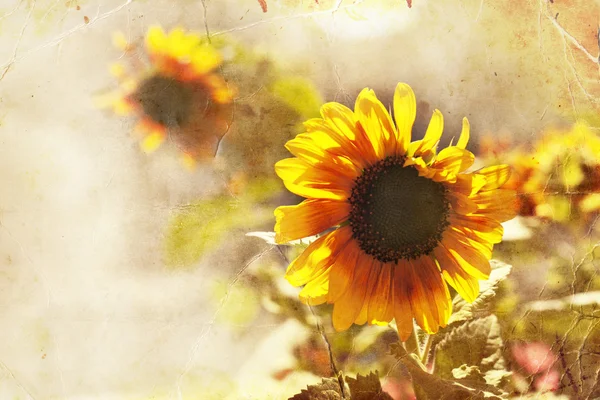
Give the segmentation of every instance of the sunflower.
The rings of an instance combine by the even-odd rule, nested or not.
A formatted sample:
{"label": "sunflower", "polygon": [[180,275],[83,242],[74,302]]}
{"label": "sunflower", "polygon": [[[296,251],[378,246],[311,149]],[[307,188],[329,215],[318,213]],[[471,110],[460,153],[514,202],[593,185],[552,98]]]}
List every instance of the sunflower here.
{"label": "sunflower", "polygon": [[499,188],[509,179],[510,169],[507,165],[493,166],[469,173],[464,172],[474,163],[474,155],[465,149],[469,138],[469,123],[465,117],[457,143],[437,152],[436,147],[443,130],[443,116],[439,110],[435,110],[423,139],[411,142],[411,134],[416,115],[416,99],[411,87],[400,82],[395,89],[393,109],[395,122],[371,89],[365,89],[357,96],[354,111],[338,103],[327,103],[321,107],[321,117],[305,121],[306,132],[287,142],[286,147],[295,157],[281,160],[274,167],[288,190],[307,199],[296,206],[279,206],[275,211],[276,242],[281,243],[320,234],[288,267],[285,278],[294,286],[304,286],[299,295],[302,302],[313,305],[325,303],[333,304],[332,323],[337,331],[347,330],[352,324],[386,324],[395,318],[400,338],[406,340],[413,330],[413,317],[422,329],[432,334],[446,324],[453,309],[447,283],[468,301],[473,301],[479,293],[479,281],[488,278],[493,244],[501,241],[503,230],[501,223],[515,216],[515,192]]}
{"label": "sunflower", "polygon": [[489,158],[490,160],[501,158],[505,160],[512,166],[513,172],[510,178],[503,187],[516,190],[518,197],[518,214],[522,216],[534,216],[563,223],[581,217],[585,219],[600,210],[600,137],[585,124],[580,122],[566,129],[549,128],[543,131],[538,140],[534,144],[515,147],[510,151],[507,147]]}
{"label": "sunflower", "polygon": [[[111,73],[121,80],[119,89],[100,102],[112,106],[114,112],[120,115],[134,114],[140,119],[134,130],[142,135],[141,146],[145,152],[150,153],[157,149],[165,139],[168,134],[182,151],[184,161],[192,166],[196,159],[214,156],[220,139],[227,131],[231,121],[233,91],[215,70],[221,65],[222,59],[220,54],[214,47],[202,40],[198,35],[186,33],[182,28],[176,28],[167,33],[157,26],[152,26],[148,31],[145,41],[145,48],[149,61],[146,65],[136,59],[135,76],[128,75],[124,64],[117,63],[111,66]],[[136,48],[127,42],[122,34],[116,34],[114,43],[128,54]]]}

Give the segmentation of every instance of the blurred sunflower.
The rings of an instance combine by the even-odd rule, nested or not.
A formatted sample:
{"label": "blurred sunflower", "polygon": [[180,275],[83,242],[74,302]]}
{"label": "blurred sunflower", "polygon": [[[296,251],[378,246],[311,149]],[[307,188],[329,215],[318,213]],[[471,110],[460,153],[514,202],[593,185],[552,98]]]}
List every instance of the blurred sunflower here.
{"label": "blurred sunflower", "polygon": [[469,123],[465,117],[458,143],[437,153],[436,147],[443,130],[443,115],[435,109],[424,138],[411,143],[411,134],[416,115],[416,99],[410,86],[400,83],[395,89],[393,109],[396,124],[371,89],[364,89],[357,98],[354,111],[338,103],[327,103],[321,107],[321,117],[305,121],[306,132],[287,142],[286,147],[296,157],[282,160],[275,165],[276,172],[290,191],[307,199],[295,206],[281,206],[276,209],[276,242],[281,243],[326,232],[315,241],[287,267],[286,279],[295,286],[305,285],[299,299],[308,304],[334,303],[332,319],[336,330],[346,330],[353,324],[384,324],[395,318],[401,340],[406,340],[413,330],[413,317],[426,332],[433,333],[447,324],[452,305],[447,283],[468,301],[473,301],[479,293],[479,280],[488,278],[493,244],[501,241],[503,230],[501,223],[515,216],[515,192],[499,188],[509,179],[510,170],[507,165],[493,166],[470,173],[464,173],[474,162],[474,155],[465,149],[469,138]]}
{"label": "blurred sunflower", "polygon": [[[117,63],[111,66],[111,71],[120,81],[120,88],[100,102],[112,106],[115,113],[121,115],[134,114],[140,119],[134,130],[142,135],[141,146],[145,152],[150,153],[157,149],[168,135],[182,151],[184,161],[189,165],[193,165],[195,160],[214,156],[219,142],[230,126],[234,92],[220,75],[215,72],[222,62],[221,54],[208,43],[202,41],[199,35],[185,33],[184,29],[176,28],[166,34],[158,25],[148,29],[145,41],[145,48],[148,56],[149,64],[143,64],[135,57],[134,61],[141,64],[136,66],[134,76],[128,75],[124,65]],[[135,47],[127,42],[122,34],[116,34],[114,43],[126,52],[131,52]]]}
{"label": "blurred sunflower", "polygon": [[578,123],[567,130],[561,129],[547,129],[530,149],[522,147],[496,155],[496,157],[506,160],[513,168],[513,173],[504,187],[516,190],[518,194],[519,215],[544,217],[559,222],[565,222],[585,216],[600,210],[600,139],[586,124]]}

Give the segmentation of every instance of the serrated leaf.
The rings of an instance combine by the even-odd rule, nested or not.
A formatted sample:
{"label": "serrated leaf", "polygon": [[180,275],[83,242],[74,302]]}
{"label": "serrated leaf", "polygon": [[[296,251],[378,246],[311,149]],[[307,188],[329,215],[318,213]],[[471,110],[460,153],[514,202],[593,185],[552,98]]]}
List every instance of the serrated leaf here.
{"label": "serrated leaf", "polygon": [[346,381],[350,389],[351,396],[352,400],[393,400],[391,396],[385,392],[383,392],[377,372],[374,373],[372,371],[369,375],[363,376],[359,374],[357,375],[356,379],[348,377],[347,376]]}
{"label": "serrated leaf", "polygon": [[392,345],[392,354],[406,367],[412,378],[418,400],[470,400],[489,399],[496,400],[503,399],[507,397],[503,391],[490,385],[475,380],[463,379],[444,379],[434,374],[430,374],[422,369],[416,361],[406,351],[400,344]]}
{"label": "serrated leaf", "polygon": [[341,392],[339,381],[335,378],[325,378],[320,384],[314,385],[310,385],[299,393],[288,399],[289,400],[343,400],[344,398]]}
{"label": "serrated leaf", "polygon": [[481,317],[489,315],[489,305],[491,300],[495,295],[498,289],[499,284],[508,276],[512,268],[512,266],[497,260],[491,260],[492,271],[488,280],[484,281],[480,281],[480,293],[473,303],[469,303],[457,295],[453,301],[453,308],[455,311],[450,317],[447,329],[474,318]]}
{"label": "serrated leaf", "polygon": [[503,367],[503,359],[501,353],[503,343],[500,334],[500,326],[496,316],[492,315],[487,317],[470,321],[451,330],[437,345],[435,351],[435,368],[436,374],[443,378],[454,378],[453,370],[464,365],[478,367],[482,374],[492,369],[498,369]]}

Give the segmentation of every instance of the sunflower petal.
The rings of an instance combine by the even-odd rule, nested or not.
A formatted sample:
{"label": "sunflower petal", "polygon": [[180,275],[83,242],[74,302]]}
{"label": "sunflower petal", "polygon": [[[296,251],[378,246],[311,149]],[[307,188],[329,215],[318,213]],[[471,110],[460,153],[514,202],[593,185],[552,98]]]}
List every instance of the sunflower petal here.
{"label": "sunflower petal", "polygon": [[411,304],[413,311],[413,315],[422,329],[429,333],[436,333],[440,326],[445,326],[451,313],[452,303],[448,289],[437,266],[428,254],[410,262],[412,269],[413,288]]}
{"label": "sunflower petal", "polygon": [[294,193],[307,198],[318,198],[338,200],[346,200],[349,196],[350,191],[352,184],[352,180],[343,178],[334,172],[315,167],[303,160],[295,158],[289,158],[281,160],[275,164],[275,171],[282,180],[287,189]]}
{"label": "sunflower petal", "polygon": [[434,251],[434,255],[444,278],[458,293],[462,297],[469,302],[473,302],[477,297],[479,293],[479,282],[476,278],[469,274],[463,269],[460,266],[444,247],[438,246]]}
{"label": "sunflower petal", "polygon": [[442,240],[441,244],[455,260],[460,267],[468,273],[478,279],[483,280],[487,279],[491,271],[491,267],[487,258],[476,249],[466,245],[457,240],[446,232],[442,235]]}
{"label": "sunflower petal", "polygon": [[496,166],[487,167],[479,170],[475,172],[476,175],[485,177],[486,183],[481,189],[482,191],[486,191],[499,188],[505,184],[509,179],[511,175],[511,167],[508,165],[494,165]]}
{"label": "sunflower petal", "polygon": [[332,317],[333,326],[336,331],[342,331],[347,330],[358,317],[362,309],[368,288],[367,286],[370,274],[370,270],[371,260],[367,256],[363,256],[358,259],[354,273],[353,280],[350,288],[335,302]]}
{"label": "sunflower petal", "polygon": [[318,238],[314,241],[295,259],[289,265],[286,272],[285,277],[288,282],[294,286],[301,286],[306,284],[325,269],[330,267],[341,250],[345,248],[346,244],[351,238],[351,229],[347,226],[335,230]]}
{"label": "sunflower petal", "polygon": [[409,149],[409,155],[419,156],[423,153],[430,151],[435,151],[435,147],[439,141],[443,132],[444,122],[443,118],[443,114],[437,109],[435,109],[432,116],[426,132],[424,137],[416,149],[412,155]]}
{"label": "sunflower petal", "polygon": [[[391,265],[379,263],[378,267],[380,271],[372,293],[369,302],[367,319],[369,323],[388,322],[394,317],[387,312],[391,308],[390,305],[392,303],[393,271]],[[385,319],[389,315],[389,319]]]}
{"label": "sunflower petal", "polygon": [[277,243],[283,243],[315,235],[339,224],[346,220],[350,211],[349,203],[340,201],[319,199],[308,199],[297,205],[291,206],[280,206],[274,212],[276,219],[275,229],[276,234],[275,239]]}
{"label": "sunflower petal", "polygon": [[377,158],[381,159],[388,155],[395,153],[396,145],[396,130],[389,114],[383,105],[377,98],[373,90],[365,88],[361,91],[356,100],[355,105],[355,114],[366,133],[372,145]]}
{"label": "sunflower petal", "polygon": [[320,273],[316,276],[303,288],[299,294],[299,298],[302,303],[310,305],[317,305],[322,304],[326,301],[328,292],[329,273],[331,268],[327,268],[320,271]]}
{"label": "sunflower petal", "polygon": [[411,140],[412,130],[416,116],[416,100],[415,95],[411,87],[404,83],[399,83],[395,90],[393,102],[394,118],[396,123],[398,135],[397,143],[398,141],[397,152],[401,154],[405,153]]}
{"label": "sunflower petal", "polygon": [[480,192],[470,198],[478,205],[478,209],[475,215],[482,215],[496,220],[500,222],[504,222],[513,218],[517,213],[517,200],[515,191],[506,189],[498,189],[490,191]]}
{"label": "sunflower petal", "polygon": [[409,338],[413,331],[413,316],[410,303],[411,299],[412,284],[409,273],[409,268],[413,268],[404,260],[400,260],[397,264],[393,266],[394,278],[393,282],[394,304],[394,315],[399,337],[404,342]]}
{"label": "sunflower petal", "polygon": [[[360,254],[360,250],[354,240],[349,240],[343,250],[335,260],[332,266],[332,271],[330,275],[328,303],[334,303],[350,288],[357,265]],[[351,229],[347,226],[341,229],[347,228],[349,230]]]}
{"label": "sunflower petal", "polygon": [[473,165],[475,158],[473,153],[455,146],[449,147],[442,149],[431,166],[436,169],[442,169],[452,174],[457,174],[464,171]]}
{"label": "sunflower petal", "polygon": [[456,147],[463,149],[465,149],[470,137],[470,124],[467,118],[465,117],[464,116],[462,123],[462,128],[460,136],[456,145]]}

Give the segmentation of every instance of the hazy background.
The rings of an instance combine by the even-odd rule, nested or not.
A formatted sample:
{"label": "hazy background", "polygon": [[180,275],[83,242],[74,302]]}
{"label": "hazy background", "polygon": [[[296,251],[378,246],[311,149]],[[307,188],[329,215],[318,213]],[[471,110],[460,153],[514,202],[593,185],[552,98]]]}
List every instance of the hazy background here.
{"label": "hazy background", "polygon": [[[267,375],[270,366],[259,353],[295,334],[293,322],[277,329],[267,315],[236,331],[216,321],[219,307],[231,300],[224,296],[219,303],[209,297],[212,282],[228,284],[243,266],[236,255],[240,238],[230,237],[229,253],[209,256],[193,268],[181,271],[164,268],[161,251],[165,225],[173,210],[195,199],[206,198],[221,191],[225,180],[209,165],[201,165],[193,173],[184,169],[169,149],[150,156],[142,154],[130,132],[135,119],[118,117],[95,107],[92,97],[117,85],[106,67],[124,55],[111,44],[112,32],[119,30],[139,42],[150,25],[177,26],[215,35],[228,35],[277,60],[283,68],[300,68],[313,80],[325,100],[352,104],[360,88],[372,86],[387,105],[397,81],[408,82],[416,92],[420,112],[416,132],[421,135],[434,107],[443,111],[446,124],[444,142],[457,135],[463,115],[471,120],[474,150],[480,134],[507,135],[521,141],[536,136],[543,126],[597,113],[598,68],[586,53],[598,55],[594,40],[598,17],[597,3],[555,0],[553,6],[543,1],[438,1],[414,0],[411,9],[401,0],[319,1],[268,0],[265,14],[256,0],[154,1],[80,0],[4,0],[0,6],[0,389],[1,399],[205,398],[200,394],[208,384],[217,397],[236,392],[232,398],[266,398],[253,376]],[[573,26],[571,41],[550,19],[557,11],[566,28]],[[290,395],[307,382],[298,377],[281,397]],[[270,361],[285,365],[287,355],[283,352]]]}

